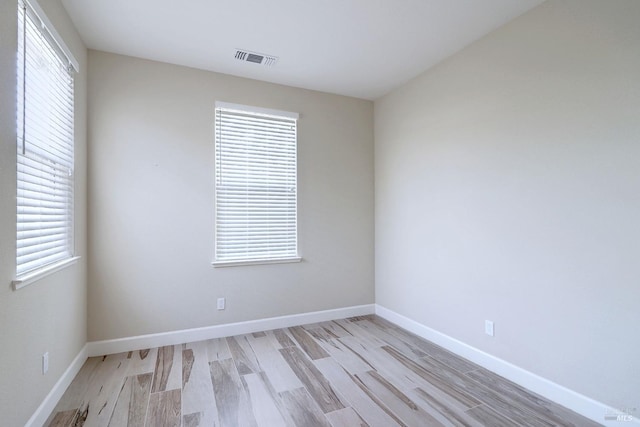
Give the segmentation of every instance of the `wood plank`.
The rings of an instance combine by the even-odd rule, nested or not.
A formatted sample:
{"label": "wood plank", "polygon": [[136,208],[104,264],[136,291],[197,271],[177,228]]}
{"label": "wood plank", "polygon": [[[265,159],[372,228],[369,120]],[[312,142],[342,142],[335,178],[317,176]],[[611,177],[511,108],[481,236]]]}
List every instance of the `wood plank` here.
{"label": "wood plank", "polygon": [[152,380],[152,373],[138,375],[132,379],[132,395],[131,404],[129,405],[128,418],[128,426],[140,426],[144,425],[148,408],[148,405]]}
{"label": "wood plank", "polygon": [[347,331],[351,335],[344,337],[352,340],[356,340],[366,347],[371,348],[380,347],[387,344],[369,331],[359,326],[356,323],[345,320],[336,320],[332,323],[334,323],[342,328]]}
{"label": "wood plank", "polygon": [[150,394],[149,406],[146,426],[153,427],[161,426],[166,427],[181,427],[182,420],[181,407],[181,389],[175,389],[171,390],[165,391]]}
{"label": "wood plank", "polygon": [[[202,413],[197,412],[199,413],[195,413],[183,415],[183,419],[182,426],[185,427],[203,427],[207,424],[202,423]],[[215,424],[209,424],[212,426]]]}
{"label": "wood plank", "polygon": [[325,329],[323,328],[305,328],[305,331],[310,335],[317,341],[322,344],[338,337],[334,335]]}
{"label": "wood plank", "polygon": [[363,420],[353,408],[349,407],[326,414],[328,420],[332,427],[369,427],[367,423]]}
{"label": "wood plank", "polygon": [[129,362],[129,366],[127,376],[131,376],[154,372],[157,356],[158,348],[153,348],[151,349],[145,349],[131,352],[131,356]]}
{"label": "wood plank", "polygon": [[193,367],[194,359],[193,349],[183,349],[182,352],[182,388],[184,389],[186,383],[189,381],[191,373]]}
{"label": "wood plank", "polygon": [[97,368],[96,372],[87,390],[77,416],[76,425],[101,426],[107,426],[110,420],[118,398],[118,394],[121,389],[125,379],[128,364],[127,353],[121,353],[119,354],[105,356],[100,364]]}
{"label": "wood plank", "polygon": [[484,405],[480,405],[480,406],[467,410],[467,414],[476,420],[480,422],[480,424],[484,426],[501,427],[517,427],[522,425],[511,420],[503,415]]}
{"label": "wood plank", "polygon": [[406,356],[413,359],[426,356],[427,354],[422,351],[415,346],[409,344],[383,329],[367,320],[357,322],[357,326],[362,328],[372,335],[376,337],[387,345],[391,345]]}
{"label": "wood plank", "polygon": [[353,335],[348,331],[336,323],[332,321],[328,321],[326,322],[320,322],[315,324],[314,328],[320,328],[322,329],[333,338],[340,338]]}
{"label": "wood plank", "polygon": [[273,346],[273,342],[266,336],[262,338],[254,338],[250,340],[250,344],[257,358],[262,371],[266,374],[269,380],[276,392],[281,392],[298,388],[303,387],[302,383],[285,360],[280,352]]}
{"label": "wood plank", "polygon": [[210,373],[210,368],[208,358],[208,343],[204,341],[188,344],[186,349],[182,351],[183,355],[182,359],[183,367],[182,409],[183,414],[196,415],[189,418],[190,422],[198,421],[202,425],[212,426],[218,423],[218,415]]}
{"label": "wood plank", "polygon": [[465,410],[483,403],[471,394],[466,391],[464,387],[460,388],[453,384],[436,375],[430,370],[425,368],[414,361],[406,357],[395,349],[387,346],[381,348],[388,353],[403,365],[411,372],[424,379],[421,388],[430,391],[434,388],[437,389],[437,395],[444,396],[446,400],[450,401],[460,409]]}
{"label": "wood plank", "polygon": [[272,348],[276,350],[278,350],[282,348],[283,347],[276,337],[273,330],[269,330],[271,331],[265,331],[265,337],[263,337],[265,341],[269,342]]}
{"label": "wood plank", "polygon": [[418,339],[414,341],[415,345],[431,357],[456,370],[462,373],[468,372],[478,368],[478,365],[466,360],[443,348],[432,343],[427,342],[418,338]]}
{"label": "wood plank", "polygon": [[289,347],[279,350],[291,368],[305,386],[311,396],[318,404],[324,413],[331,412],[335,410],[345,408],[327,380],[298,347]]}
{"label": "wood plank", "polygon": [[368,347],[363,345],[353,337],[345,337],[338,340],[357,354],[377,371],[384,374],[385,377],[398,388],[404,390],[409,390],[420,386],[424,383],[422,379],[414,375],[401,364],[386,352],[379,347]]}
{"label": "wood plank", "polygon": [[248,393],[255,418],[259,427],[284,427],[287,425],[279,410],[276,402],[264,383],[261,376],[257,374],[249,374],[241,377],[245,389]]}
{"label": "wood plank", "polygon": [[167,346],[159,348],[156,361],[152,389],[152,393],[154,393],[171,389],[181,388],[182,384],[182,365],[181,361],[182,357],[181,345]]}
{"label": "wood plank", "polygon": [[290,414],[286,408],[283,400],[280,393],[276,392],[276,391],[270,381],[269,377],[263,372],[258,374],[260,378],[263,383],[271,398],[275,403],[282,417],[285,421],[287,426],[292,427],[296,427],[296,426]]}
{"label": "wood plank", "polygon": [[295,347],[296,345],[294,342],[285,330],[281,329],[277,329],[272,332],[280,344],[282,348],[291,347]]}
{"label": "wood plank", "polygon": [[218,338],[205,341],[207,349],[208,359],[209,362],[217,360],[223,360],[231,358],[231,354],[226,340],[225,338]]}
{"label": "wood plank", "polygon": [[426,371],[430,372],[446,383],[450,384],[463,391],[517,423],[523,426],[546,427],[555,425],[545,420],[538,414],[525,408],[520,405],[510,397],[490,389],[473,380],[467,376],[448,366],[436,360],[429,357],[419,359],[417,363]]}
{"label": "wood plank", "polygon": [[298,326],[289,328],[291,334],[303,350],[312,360],[316,360],[322,358],[328,357],[328,354],[303,328]]}
{"label": "wood plank", "polygon": [[253,350],[247,340],[246,336],[242,335],[240,336],[230,337],[226,338],[232,357],[236,365],[239,374],[242,375],[259,372],[262,370],[259,365],[259,362]]}
{"label": "wood plank", "polygon": [[361,388],[369,390],[370,395],[374,395],[393,413],[408,426],[417,426],[421,425],[438,426],[444,426],[441,422],[425,411],[405,394],[388,381],[376,371],[370,371],[363,374],[353,375],[358,381]]}
{"label": "wood plank", "polygon": [[85,424],[89,412],[89,408],[87,405],[87,407],[79,409],[76,413],[74,418],[71,424],[71,426],[76,427],[83,427]]}
{"label": "wood plank", "polygon": [[569,427],[594,427],[599,426],[599,424],[555,403],[549,401],[541,396],[529,391],[518,385],[494,373],[482,368],[465,374],[485,386],[508,396],[522,406],[531,410],[548,421],[552,423]]}
{"label": "wood plank", "polygon": [[315,323],[308,323],[301,325],[295,325],[302,328],[306,330],[315,329],[319,327],[320,327],[318,323],[317,322]]}
{"label": "wood plank", "polygon": [[293,421],[295,426],[314,427],[330,427],[330,425],[322,412],[318,407],[317,402],[314,401],[305,388],[301,388],[293,390],[287,391],[280,394],[284,404]]}
{"label": "wood plank", "polygon": [[210,362],[210,374],[213,387],[216,404],[218,409],[219,420],[221,426],[257,426],[251,406],[251,402],[243,386],[234,362],[231,358],[224,360]]}
{"label": "wood plank", "polygon": [[166,347],[159,348],[157,352],[152,389],[152,393],[154,393],[167,390],[167,385],[170,374],[173,369],[174,353],[174,346],[164,346]]}
{"label": "wood plank", "polygon": [[470,416],[463,410],[447,401],[440,398],[420,388],[418,388],[408,393],[410,396],[428,412],[446,425],[450,425],[456,427],[482,427],[482,424]]}
{"label": "wood plank", "polygon": [[348,321],[353,322],[366,321],[372,318],[374,316],[372,315],[364,315],[362,316],[355,316],[345,319]]}
{"label": "wood plank", "polygon": [[184,414],[182,419],[183,427],[202,427],[219,426],[218,419],[211,417],[211,413],[208,414],[200,412],[189,414]]}
{"label": "wood plank", "polygon": [[149,399],[152,377],[152,373],[130,376],[126,377],[117,399],[115,407],[109,422],[109,426],[117,427],[122,426],[143,426],[145,421]]}
{"label": "wood plank", "polygon": [[334,360],[328,358],[315,361],[315,365],[336,389],[340,390],[346,401],[345,404],[354,408],[371,427],[387,427],[404,425],[399,419],[384,406],[379,405],[379,399],[369,394],[367,390],[362,389],[353,376],[351,376]]}
{"label": "wood plank", "polygon": [[94,380],[104,374],[104,367],[101,366],[105,360],[105,356],[88,358],[74,379],[65,392],[56,406],[54,412],[65,412],[71,410],[77,410],[81,406],[87,392],[87,389]]}
{"label": "wood plank", "polygon": [[368,322],[375,325],[393,335],[412,346],[416,347],[433,358],[463,373],[477,369],[479,366],[431,342],[425,340],[411,333],[374,315]]}
{"label": "wood plank", "polygon": [[339,339],[331,339],[325,342],[321,342],[323,347],[333,359],[337,361],[342,367],[352,374],[366,372],[375,368],[363,355],[357,352],[349,346],[345,344]]}
{"label": "wood plank", "polygon": [[66,427],[71,426],[71,424],[75,418],[76,414],[78,411],[76,408],[75,410],[71,410],[59,412],[54,412],[52,419],[45,424],[49,427]]}

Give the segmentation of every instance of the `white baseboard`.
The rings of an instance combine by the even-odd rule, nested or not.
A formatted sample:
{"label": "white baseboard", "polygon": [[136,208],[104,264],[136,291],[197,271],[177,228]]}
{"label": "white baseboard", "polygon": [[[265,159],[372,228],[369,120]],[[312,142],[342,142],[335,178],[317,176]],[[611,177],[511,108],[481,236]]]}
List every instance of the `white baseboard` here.
{"label": "white baseboard", "polygon": [[612,420],[605,420],[605,415],[617,414],[625,416],[611,407],[553,382],[480,350],[386,308],[377,304],[375,304],[375,314],[423,338],[441,346],[454,353],[479,365],[542,396],[607,427],[619,427],[623,425],[640,425],[640,420],[634,416],[632,422],[623,422]]}
{"label": "white baseboard", "polygon": [[38,427],[44,425],[50,415],[66,390],[80,370],[88,357],[88,348],[86,344],[74,359],[66,370],[56,383],[40,405],[25,425],[25,427]]}
{"label": "white baseboard", "polygon": [[250,333],[338,319],[369,314],[373,314],[375,310],[375,304],[354,306],[328,310],[291,315],[234,323],[161,333],[116,339],[90,342],[87,344],[89,357],[144,349],[204,340]]}

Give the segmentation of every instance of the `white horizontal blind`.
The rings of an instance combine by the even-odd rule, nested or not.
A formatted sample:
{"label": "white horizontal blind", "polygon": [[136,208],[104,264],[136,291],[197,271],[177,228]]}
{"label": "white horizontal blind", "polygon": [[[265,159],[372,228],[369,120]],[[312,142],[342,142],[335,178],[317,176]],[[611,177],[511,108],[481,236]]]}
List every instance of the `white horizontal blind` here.
{"label": "white horizontal blind", "polygon": [[74,105],[73,72],[68,59],[30,6],[20,2],[18,9],[17,104],[17,272],[17,277],[73,256],[73,175],[74,153],[73,147],[74,117]]}
{"label": "white horizontal blind", "polygon": [[216,108],[216,172],[215,177],[216,261],[265,261],[297,257],[297,173],[296,168],[297,122],[295,118],[227,108]]}

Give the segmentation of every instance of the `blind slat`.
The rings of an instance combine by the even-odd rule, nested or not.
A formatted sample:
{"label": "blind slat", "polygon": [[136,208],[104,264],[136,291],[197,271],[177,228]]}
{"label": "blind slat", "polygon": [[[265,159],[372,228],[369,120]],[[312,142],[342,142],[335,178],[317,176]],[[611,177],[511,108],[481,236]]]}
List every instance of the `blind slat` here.
{"label": "blind slat", "polygon": [[16,271],[19,276],[73,256],[73,177],[74,151],[73,147],[74,119],[74,97],[73,74],[69,67],[69,60],[51,37],[49,29],[43,28],[43,22],[29,4],[25,3],[18,8],[18,22],[19,36],[17,66],[18,77],[17,128],[17,230]]}

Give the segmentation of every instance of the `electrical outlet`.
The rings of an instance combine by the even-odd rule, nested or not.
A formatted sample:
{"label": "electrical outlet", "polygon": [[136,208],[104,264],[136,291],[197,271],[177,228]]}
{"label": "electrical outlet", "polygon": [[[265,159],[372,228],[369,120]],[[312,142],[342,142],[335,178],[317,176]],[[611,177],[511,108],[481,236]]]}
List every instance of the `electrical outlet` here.
{"label": "electrical outlet", "polygon": [[217,301],[217,309],[220,310],[224,310],[225,308],[225,299],[224,297],[222,298],[218,298]]}
{"label": "electrical outlet", "polygon": [[489,320],[485,320],[485,333],[488,335],[493,337],[494,335],[494,322]]}
{"label": "electrical outlet", "polygon": [[42,357],[42,373],[43,375],[47,373],[49,368],[49,353],[47,352],[45,352]]}

